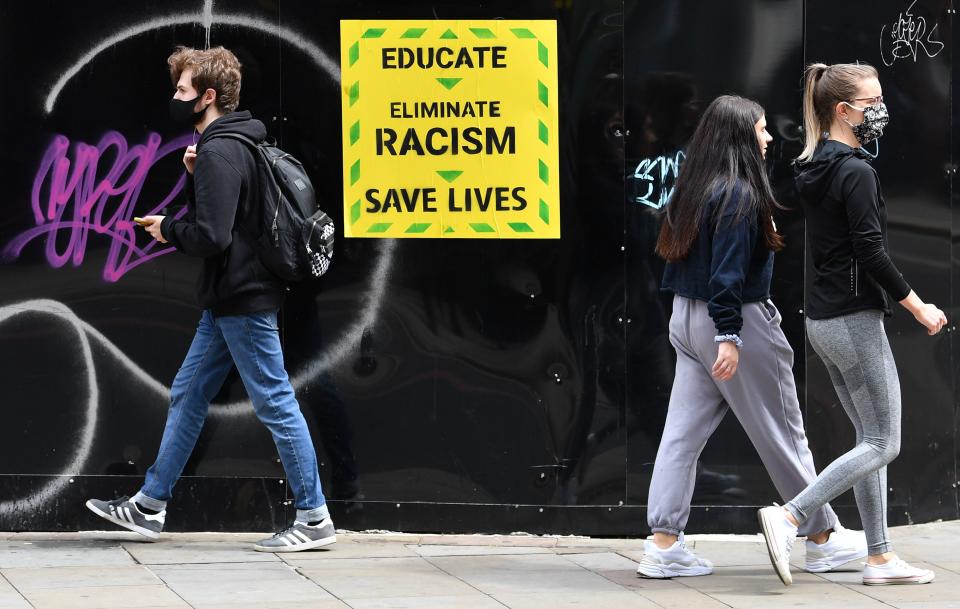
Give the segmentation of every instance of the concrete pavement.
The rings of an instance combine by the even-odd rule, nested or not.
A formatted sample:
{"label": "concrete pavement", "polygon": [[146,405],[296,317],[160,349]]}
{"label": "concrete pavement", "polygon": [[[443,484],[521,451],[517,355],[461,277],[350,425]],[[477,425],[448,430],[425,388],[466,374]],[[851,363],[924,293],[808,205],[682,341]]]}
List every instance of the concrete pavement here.
{"label": "concrete pavement", "polygon": [[[340,533],[333,549],[291,554],[266,554],[253,551],[250,544],[262,534],[167,534],[157,543],[141,542],[134,533],[104,532],[55,534],[0,533],[0,609],[186,608],[279,609],[555,609],[571,607],[598,609],[778,608],[782,607],[939,609],[960,608],[960,521],[892,529],[898,552],[909,561],[926,564],[938,574],[934,583],[921,586],[866,587],[859,584],[861,565],[853,563],[840,572],[818,575],[794,571],[794,586],[785,589],[773,573],[759,536],[690,536],[687,543],[717,566],[714,576],[659,581],[636,578],[635,569],[642,552],[642,541],[573,537],[425,535]],[[793,565],[802,565],[803,550],[798,542]]]}

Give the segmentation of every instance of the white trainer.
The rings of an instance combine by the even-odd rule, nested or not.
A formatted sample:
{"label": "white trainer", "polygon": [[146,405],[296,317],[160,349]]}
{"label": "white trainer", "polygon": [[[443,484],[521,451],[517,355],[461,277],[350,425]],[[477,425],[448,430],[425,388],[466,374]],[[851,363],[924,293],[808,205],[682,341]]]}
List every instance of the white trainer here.
{"label": "white trainer", "polygon": [[772,566],[784,585],[788,586],[792,584],[792,576],[790,572],[790,553],[797,535],[797,528],[787,519],[785,510],[777,504],[758,510],[758,519],[761,531],[765,539]]}
{"label": "white trainer", "polygon": [[863,585],[892,585],[915,584],[925,584],[933,581],[935,577],[934,571],[913,567],[901,559],[897,557],[882,565],[866,564],[863,574]]}
{"label": "white trainer", "polygon": [[675,543],[667,549],[661,549],[652,540],[645,540],[644,545],[645,553],[638,566],[637,573],[640,577],[660,579],[676,577],[697,576],[708,575],[712,573],[713,567],[710,561],[700,558],[685,547],[685,536],[681,533]]}
{"label": "white trainer", "polygon": [[806,549],[805,570],[814,573],[828,572],[849,562],[866,557],[868,553],[865,535],[862,531],[857,531],[846,529],[837,523],[827,541],[822,544],[817,544],[808,539],[805,544]]}

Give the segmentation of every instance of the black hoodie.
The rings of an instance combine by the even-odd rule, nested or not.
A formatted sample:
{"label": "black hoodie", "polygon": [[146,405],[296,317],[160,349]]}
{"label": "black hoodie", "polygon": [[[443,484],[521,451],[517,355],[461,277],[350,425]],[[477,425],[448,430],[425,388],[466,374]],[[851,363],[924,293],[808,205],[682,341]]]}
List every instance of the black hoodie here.
{"label": "black hoodie", "polygon": [[277,309],[281,304],[284,287],[282,281],[271,274],[261,263],[253,243],[254,236],[260,234],[259,219],[260,192],[257,167],[252,151],[241,141],[213,136],[228,132],[239,133],[257,142],[265,140],[267,130],[262,122],[253,118],[248,111],[229,113],[217,119],[206,128],[197,145],[197,154],[193,175],[188,175],[185,189],[188,206],[188,213],[178,221],[167,215],[160,227],[164,238],[178,250],[188,255],[203,258],[203,266],[197,282],[197,294],[200,307],[212,310],[215,315],[237,315]]}
{"label": "black hoodie", "polygon": [[808,249],[814,272],[812,280],[806,282],[806,316],[812,319],[824,319],[869,309],[880,309],[890,316],[891,312],[886,293],[898,301],[907,297],[911,289],[888,255],[886,210],[878,178],[865,153],[835,140],[826,140],[819,145],[810,161],[797,164],[796,183],[805,207]]}

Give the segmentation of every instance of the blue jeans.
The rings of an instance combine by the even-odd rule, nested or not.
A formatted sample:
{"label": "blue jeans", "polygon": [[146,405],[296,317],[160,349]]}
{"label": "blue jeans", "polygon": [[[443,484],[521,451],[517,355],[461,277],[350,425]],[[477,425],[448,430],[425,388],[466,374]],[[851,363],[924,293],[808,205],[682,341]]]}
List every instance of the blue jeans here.
{"label": "blue jeans", "polygon": [[285,369],[279,334],[276,311],[233,316],[217,316],[205,309],[189,350],[171,388],[171,404],[157,460],[147,471],[144,486],[134,499],[149,509],[163,509],[195,446],[212,400],[220,390],[231,367],[236,366],[257,416],[271,432],[295,499],[299,520],[318,520],[328,516],[319,476],[317,459],[309,431]]}

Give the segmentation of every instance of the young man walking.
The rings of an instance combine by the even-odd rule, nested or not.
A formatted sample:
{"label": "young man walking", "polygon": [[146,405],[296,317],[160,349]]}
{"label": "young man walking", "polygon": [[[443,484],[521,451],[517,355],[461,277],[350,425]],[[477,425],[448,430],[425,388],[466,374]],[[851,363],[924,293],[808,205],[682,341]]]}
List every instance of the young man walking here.
{"label": "young man walking", "polygon": [[258,142],[266,138],[266,128],[247,111],[237,111],[241,81],[241,65],[233,53],[221,47],[203,50],[180,47],[167,59],[176,91],[170,103],[170,117],[185,127],[194,127],[201,136],[197,144],[187,148],[183,161],[188,173],[186,187],[188,214],[179,220],[168,216],[147,216],[141,223],[155,240],[173,245],[179,252],[204,259],[197,285],[198,300],[203,310],[194,339],[171,388],[171,403],[157,459],[147,472],[144,486],[132,497],[106,501],[91,499],[86,504],[96,515],[156,540],[164,525],[166,505],[200,434],[211,401],[220,389],[232,367],[236,366],[259,419],[270,429],[296,502],[296,519],[290,527],[254,545],[256,550],[272,552],[300,551],[331,544],[337,540],[319,480],[318,464],[310,434],[285,369],[276,319],[285,286],[261,264],[250,236],[260,234],[258,169],[252,152],[243,142],[217,135],[234,132]]}

